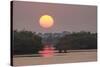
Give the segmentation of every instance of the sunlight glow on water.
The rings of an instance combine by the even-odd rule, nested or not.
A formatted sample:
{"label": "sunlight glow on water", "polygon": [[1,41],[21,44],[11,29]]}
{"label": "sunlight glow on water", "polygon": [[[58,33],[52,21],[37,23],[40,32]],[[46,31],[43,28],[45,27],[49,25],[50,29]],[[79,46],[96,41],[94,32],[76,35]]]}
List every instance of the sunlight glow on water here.
{"label": "sunlight glow on water", "polygon": [[52,57],[54,54],[54,48],[52,47],[45,46],[42,51],[39,52],[42,57]]}

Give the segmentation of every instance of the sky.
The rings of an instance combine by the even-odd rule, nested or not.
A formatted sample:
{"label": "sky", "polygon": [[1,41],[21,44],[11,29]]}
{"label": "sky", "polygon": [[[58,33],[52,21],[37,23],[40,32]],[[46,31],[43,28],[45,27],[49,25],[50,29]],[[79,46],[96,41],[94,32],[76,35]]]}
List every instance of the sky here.
{"label": "sky", "polygon": [[[60,4],[48,3],[32,2],[18,1],[14,1],[13,4],[13,30],[25,30],[35,32],[47,33],[54,32],[59,32],[66,31],[73,32],[86,31],[93,32],[97,32],[97,6],[87,5],[82,5],[66,4]],[[49,15],[53,17],[54,21],[54,25],[51,27],[47,29],[40,26],[39,21],[39,20],[42,15]]]}

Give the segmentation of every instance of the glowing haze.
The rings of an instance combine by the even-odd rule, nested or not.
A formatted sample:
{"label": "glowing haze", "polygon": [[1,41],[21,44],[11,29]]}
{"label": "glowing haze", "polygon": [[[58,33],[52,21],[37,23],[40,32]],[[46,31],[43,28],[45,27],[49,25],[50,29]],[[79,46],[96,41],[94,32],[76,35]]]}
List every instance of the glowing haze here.
{"label": "glowing haze", "polygon": [[[97,8],[96,6],[82,5],[78,5],[62,4],[56,4],[46,3],[30,2],[18,1],[14,1],[13,6],[13,29],[22,30],[24,29],[29,31],[38,32],[44,32],[42,33],[48,32],[46,33],[53,32],[59,32],[66,31],[73,32],[84,31],[97,32]],[[45,16],[42,15],[47,15]]]}

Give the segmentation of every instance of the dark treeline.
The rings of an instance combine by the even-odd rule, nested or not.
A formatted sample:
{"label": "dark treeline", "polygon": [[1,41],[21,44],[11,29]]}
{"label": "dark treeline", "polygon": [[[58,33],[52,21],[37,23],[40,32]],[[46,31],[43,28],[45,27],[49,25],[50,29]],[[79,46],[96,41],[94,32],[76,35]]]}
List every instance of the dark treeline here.
{"label": "dark treeline", "polygon": [[78,33],[75,32],[73,33],[72,33],[68,35],[66,35],[59,39],[59,40],[55,47],[57,47],[55,48],[59,50],[59,52],[65,51],[63,52],[67,52],[67,50],[72,49],[70,50],[75,49],[97,49],[97,33],[83,32],[76,32]]}
{"label": "dark treeline", "polygon": [[29,31],[15,31],[17,30],[13,31],[13,54],[29,54],[38,53],[39,49],[40,51],[43,46],[41,40],[42,38],[36,35],[36,34]]}
{"label": "dark treeline", "polygon": [[[58,52],[62,52],[63,49],[64,51],[65,52],[70,49],[97,49],[97,33],[83,32],[74,32],[76,33],[72,33],[64,36],[60,38],[59,39],[56,45],[55,46],[56,49],[60,51]],[[42,38],[35,33],[33,33],[30,31],[19,31],[15,30],[14,32],[13,30],[13,46],[12,44],[13,48],[13,54],[33,54],[38,53],[39,50],[42,50],[43,46],[42,42]]]}

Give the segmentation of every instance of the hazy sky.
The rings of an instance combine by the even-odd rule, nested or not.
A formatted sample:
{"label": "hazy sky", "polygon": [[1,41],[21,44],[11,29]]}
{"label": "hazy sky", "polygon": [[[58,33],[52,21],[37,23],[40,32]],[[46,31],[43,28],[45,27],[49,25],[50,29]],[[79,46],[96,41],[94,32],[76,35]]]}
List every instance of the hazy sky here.
{"label": "hazy sky", "polygon": [[[57,32],[68,31],[72,32],[73,30],[73,32],[84,31],[97,32],[97,8],[96,6],[92,6],[74,5],[62,4],[58,4],[42,3],[30,2],[18,1],[14,1],[13,8],[13,29],[22,30],[24,29],[29,31],[38,32]],[[40,16],[45,15],[45,14],[50,15],[54,18],[54,24],[51,28],[47,29],[43,28],[39,25],[39,20]]]}

